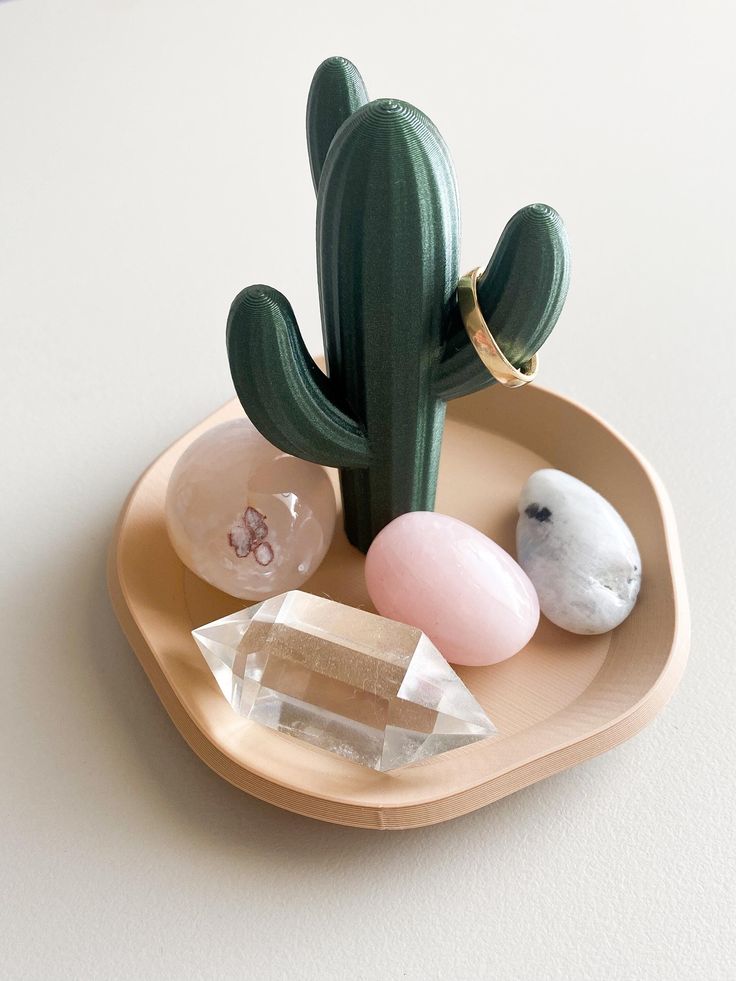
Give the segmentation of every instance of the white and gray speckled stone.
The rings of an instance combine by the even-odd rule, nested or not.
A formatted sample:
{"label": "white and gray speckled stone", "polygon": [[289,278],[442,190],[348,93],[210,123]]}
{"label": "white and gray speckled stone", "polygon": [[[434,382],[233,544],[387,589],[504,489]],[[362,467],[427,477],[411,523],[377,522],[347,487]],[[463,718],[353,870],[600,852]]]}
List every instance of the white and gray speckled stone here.
{"label": "white and gray speckled stone", "polygon": [[641,582],[641,561],[636,543],[627,525],[609,502],[583,482],[560,470],[544,469],[533,473],[524,486],[519,501],[519,518],[517,526],[517,559],[535,586],[543,614],[559,627],[578,634],[600,634],[616,627],[629,615],[637,599]]}

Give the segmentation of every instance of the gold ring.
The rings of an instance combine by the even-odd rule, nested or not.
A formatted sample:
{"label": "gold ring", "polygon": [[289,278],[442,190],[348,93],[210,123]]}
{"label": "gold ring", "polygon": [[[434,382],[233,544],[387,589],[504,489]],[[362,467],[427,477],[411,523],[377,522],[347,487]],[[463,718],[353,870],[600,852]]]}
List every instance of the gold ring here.
{"label": "gold ring", "polygon": [[479,305],[477,293],[477,280],[481,269],[477,267],[459,279],[457,290],[458,301],[465,329],[472,344],[483,363],[492,376],[501,384],[510,388],[516,388],[527,384],[535,378],[538,367],[538,359],[536,354],[518,369],[507,359],[489,329]]}

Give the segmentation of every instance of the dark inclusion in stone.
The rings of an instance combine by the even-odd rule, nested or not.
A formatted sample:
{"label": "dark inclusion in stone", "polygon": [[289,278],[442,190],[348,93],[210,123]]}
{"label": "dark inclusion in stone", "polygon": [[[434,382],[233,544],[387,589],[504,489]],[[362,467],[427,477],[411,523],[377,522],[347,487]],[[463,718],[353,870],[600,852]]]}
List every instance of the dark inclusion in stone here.
{"label": "dark inclusion in stone", "polygon": [[551,520],[552,512],[546,507],[541,507],[536,503],[531,503],[525,510],[525,514],[530,518],[536,519],[536,520],[541,523]]}
{"label": "dark inclusion in stone", "polygon": [[255,508],[248,506],[245,511],[230,528],[228,535],[228,541],[238,558],[245,558],[252,553],[259,566],[267,566],[273,561],[274,555],[273,547],[267,540],[269,530],[266,521],[266,516]]}

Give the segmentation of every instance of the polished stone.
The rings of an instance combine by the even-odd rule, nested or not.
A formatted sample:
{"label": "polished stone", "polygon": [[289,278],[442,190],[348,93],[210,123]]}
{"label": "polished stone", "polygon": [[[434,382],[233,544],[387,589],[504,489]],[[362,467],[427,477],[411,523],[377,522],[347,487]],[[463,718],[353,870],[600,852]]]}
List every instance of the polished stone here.
{"label": "polished stone", "polygon": [[246,718],[375,770],[389,770],[485,739],[497,731],[485,713],[433,644],[420,630],[307,593],[294,590],[192,631],[194,638],[230,705]]}
{"label": "polished stone", "polygon": [[323,467],[287,455],[265,440],[246,417],[217,425],[200,436],[180,457],[171,476],[167,491],[165,513],[170,540],[181,561],[198,576],[230,595],[246,599],[260,599],[300,586],[317,570],[331,542],[335,525],[336,508],[333,488]]}
{"label": "polished stone", "polygon": [[488,665],[504,660],[520,651],[534,634],[539,620],[539,607],[534,587],[514,559],[498,545],[475,528],[453,517],[431,512],[411,512],[398,517],[382,530],[372,544],[367,555],[365,573],[368,592],[379,614],[422,628],[450,663],[466,665]]}
{"label": "polished stone", "polygon": [[641,583],[642,565],[637,545],[628,527],[613,506],[590,487],[573,476],[555,469],[544,469],[533,473],[524,486],[518,503],[517,546],[518,560],[536,587],[542,612],[549,620],[566,630],[580,634],[600,634],[615,628],[629,615],[637,599]]}

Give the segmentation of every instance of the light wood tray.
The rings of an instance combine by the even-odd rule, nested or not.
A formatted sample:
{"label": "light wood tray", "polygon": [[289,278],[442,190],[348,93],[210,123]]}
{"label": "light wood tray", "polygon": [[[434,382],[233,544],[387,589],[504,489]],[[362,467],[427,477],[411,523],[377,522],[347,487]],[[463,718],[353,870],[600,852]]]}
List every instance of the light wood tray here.
{"label": "light wood tray", "polygon": [[[643,589],[632,616],[611,634],[590,638],[565,633],[542,618],[538,632],[525,650],[502,664],[484,668],[460,668],[458,672],[494,722],[502,735],[390,773],[379,774],[242,719],[226,704],[189,631],[247,605],[208,586],[182,566],[168,542],[163,513],[166,485],[173,466],[187,445],[210,426],[242,414],[235,400],[209,417],[160,456],[135,485],[123,509],[109,555],[109,587],[116,613],[153,686],[182,736],[206,764],[234,785],[272,804],[327,822],[378,829],[403,829],[433,824],[464,814],[607,750],[629,738],[650,721],[672,694],[683,672],[689,644],[689,615],[674,518],[665,490],[644,460],[601,420],[569,400],[535,385],[514,392],[495,387],[449,404],[436,509],[474,524],[514,555],[515,503],[523,482],[535,469],[550,465],[574,474],[606,496],[627,521],[637,540],[643,560]],[[304,588],[351,605],[371,609],[362,578],[363,556],[349,545],[340,530],[321,568]]]}

